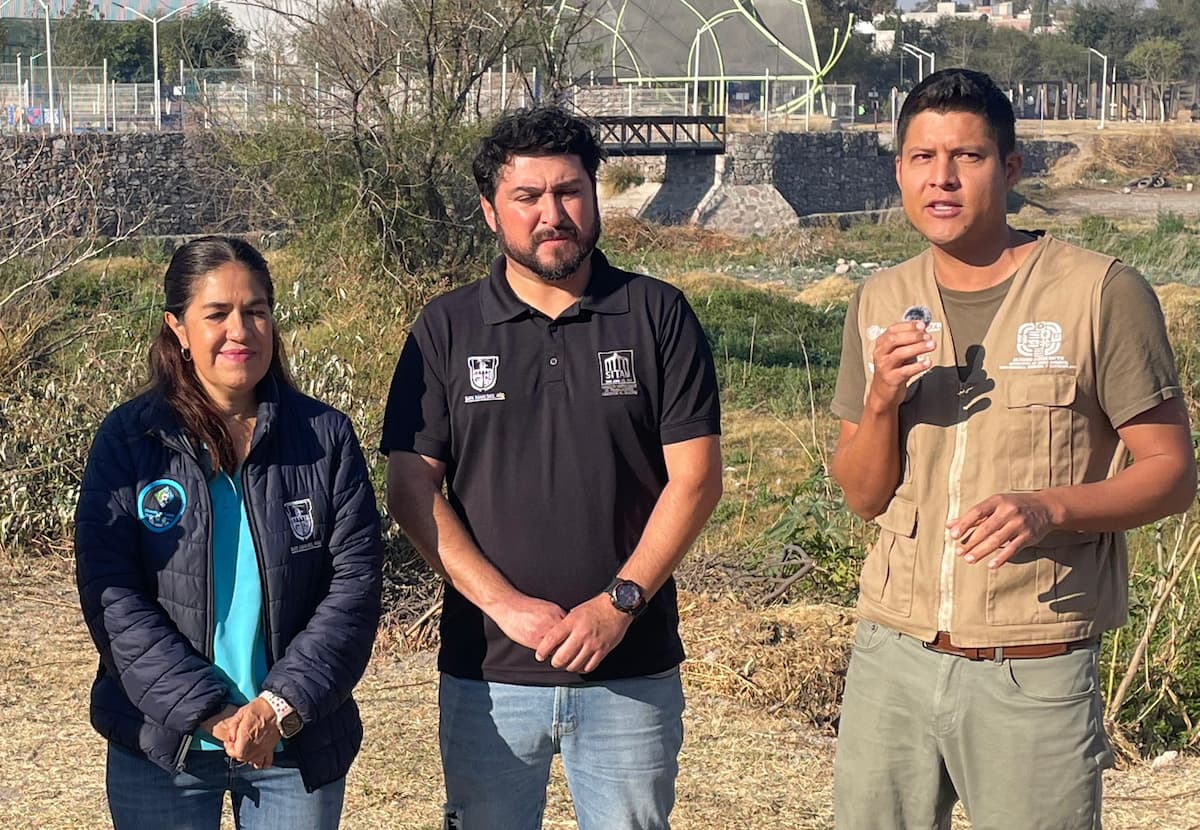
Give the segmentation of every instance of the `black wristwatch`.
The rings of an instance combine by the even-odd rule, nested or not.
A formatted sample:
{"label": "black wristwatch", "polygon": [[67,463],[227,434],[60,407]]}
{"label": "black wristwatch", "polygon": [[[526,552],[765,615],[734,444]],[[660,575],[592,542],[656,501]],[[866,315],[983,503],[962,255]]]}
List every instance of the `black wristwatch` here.
{"label": "black wristwatch", "polygon": [[648,607],[643,589],[635,582],[617,577],[609,585],[605,590],[616,609],[635,618],[639,617]]}

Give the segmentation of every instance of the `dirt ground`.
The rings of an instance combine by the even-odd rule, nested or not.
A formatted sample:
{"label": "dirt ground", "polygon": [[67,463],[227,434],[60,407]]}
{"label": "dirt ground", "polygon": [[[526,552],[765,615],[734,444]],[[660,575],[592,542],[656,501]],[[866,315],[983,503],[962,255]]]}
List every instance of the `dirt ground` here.
{"label": "dirt ground", "polygon": [[[70,575],[61,568],[50,575],[6,577],[0,589],[0,730],[5,746],[0,755],[0,825],[8,830],[89,830],[108,826],[103,789],[103,743],[86,722],[88,689],[96,659],[81,620]],[[806,830],[831,827],[830,799],[834,739],[797,718],[793,708],[769,708],[708,692],[688,674],[689,704],[674,826],[683,830],[776,827]],[[436,737],[436,675],[433,654],[386,647],[379,650],[357,692],[366,722],[367,742],[350,775],[343,825],[348,830],[438,828],[441,786]],[[1107,830],[1192,830],[1200,827],[1200,758],[1182,758],[1156,767],[1146,764],[1108,775],[1105,820]],[[574,828],[563,777],[556,765],[545,822],[547,828]],[[695,643],[720,626],[718,604],[701,609],[685,627],[685,639]],[[960,816],[955,828],[970,827]],[[746,651],[754,659],[754,643]]]}

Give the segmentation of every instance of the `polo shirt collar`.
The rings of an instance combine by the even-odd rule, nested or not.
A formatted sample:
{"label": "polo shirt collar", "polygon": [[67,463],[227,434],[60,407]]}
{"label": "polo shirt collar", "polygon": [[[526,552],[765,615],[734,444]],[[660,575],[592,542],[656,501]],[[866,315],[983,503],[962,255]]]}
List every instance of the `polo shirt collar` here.
{"label": "polo shirt collar", "polygon": [[[578,309],[607,314],[623,314],[629,311],[628,281],[622,273],[613,268],[600,250],[594,249],[591,256],[591,277],[577,304]],[[533,310],[515,294],[506,276],[506,259],[502,254],[493,261],[490,273],[481,292],[481,306],[483,321],[487,324],[498,324],[532,314]]]}

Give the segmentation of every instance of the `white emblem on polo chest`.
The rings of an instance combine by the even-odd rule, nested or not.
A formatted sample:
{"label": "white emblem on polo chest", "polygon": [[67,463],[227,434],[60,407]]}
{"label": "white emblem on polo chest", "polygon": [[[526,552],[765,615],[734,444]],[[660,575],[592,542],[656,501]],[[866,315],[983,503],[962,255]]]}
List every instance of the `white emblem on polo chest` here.
{"label": "white emblem on polo chest", "polygon": [[499,356],[469,356],[467,360],[469,369],[469,378],[472,388],[479,392],[487,392],[494,387],[497,381],[497,372],[499,360]]}
{"label": "white emblem on polo chest", "polygon": [[637,381],[634,366],[633,349],[619,349],[610,351],[598,352],[602,396],[638,395]]}

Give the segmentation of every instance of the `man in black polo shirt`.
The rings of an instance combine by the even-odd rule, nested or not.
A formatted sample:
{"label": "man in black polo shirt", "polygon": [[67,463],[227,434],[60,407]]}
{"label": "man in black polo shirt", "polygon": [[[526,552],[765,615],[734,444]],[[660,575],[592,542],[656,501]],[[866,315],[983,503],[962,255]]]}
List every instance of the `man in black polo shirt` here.
{"label": "man in black polo shirt", "polygon": [[482,143],[473,168],[484,214],[502,252],[489,276],[430,302],[414,325],[399,361],[390,391],[381,448],[388,456],[388,508],[425,559],[447,582],[441,629],[440,741],[447,793],[445,828],[539,828],[552,756],[561,752],[581,829],[667,828],[682,737],[681,647],[673,572],[721,496],[719,409],[712,356],[692,310],[679,291],[657,280],[615,269],[595,247],[600,231],[594,181],[603,150],[586,123],[552,107],[504,116]]}

